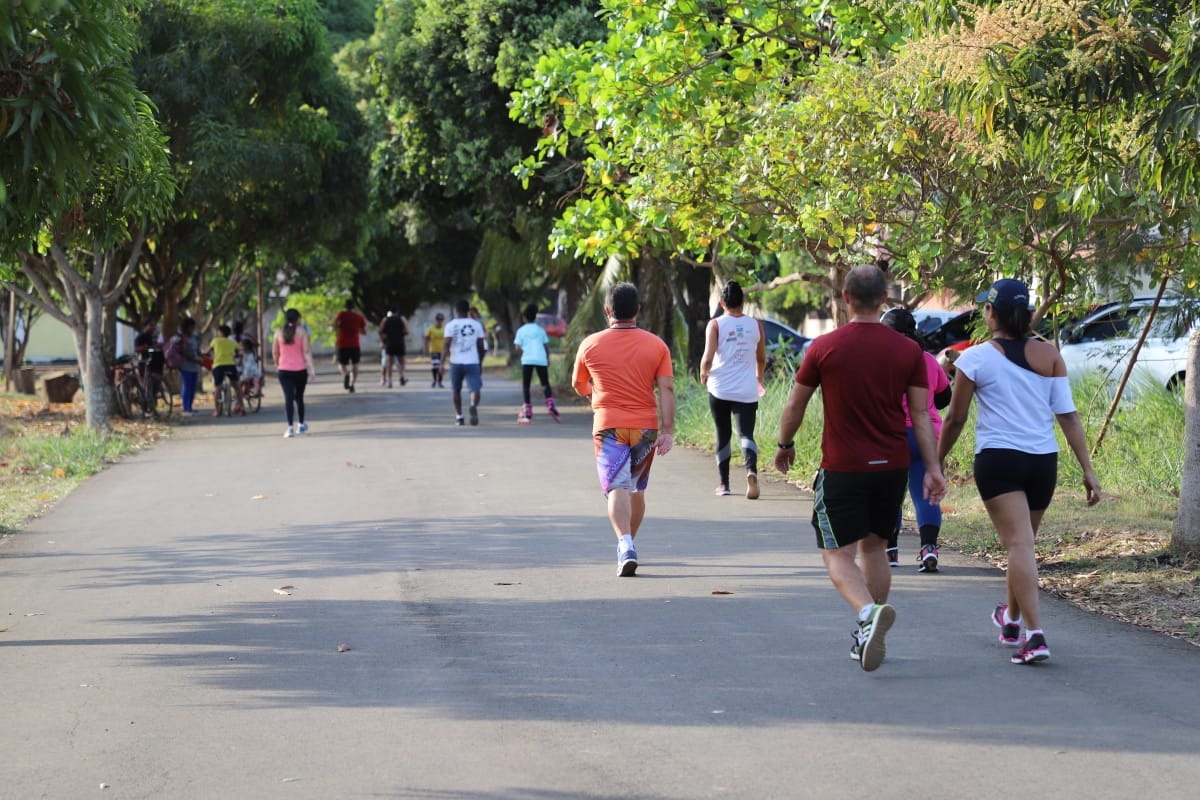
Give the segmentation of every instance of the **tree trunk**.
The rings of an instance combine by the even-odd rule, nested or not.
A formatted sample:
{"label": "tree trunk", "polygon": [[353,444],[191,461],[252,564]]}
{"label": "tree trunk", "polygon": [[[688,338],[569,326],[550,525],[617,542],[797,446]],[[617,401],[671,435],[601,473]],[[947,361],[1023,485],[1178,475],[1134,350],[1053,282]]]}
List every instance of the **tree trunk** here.
{"label": "tree trunk", "polygon": [[104,356],[104,338],[103,333],[104,305],[99,291],[92,290],[86,293],[86,323],[83,333],[83,349],[80,360],[80,372],[84,376],[85,392],[85,413],[88,427],[93,430],[105,430],[108,426],[113,394],[109,379],[107,362]]}
{"label": "tree trunk", "polygon": [[1200,328],[1190,336],[1183,393],[1185,416],[1184,458],[1178,504],[1171,544],[1171,549],[1178,553],[1200,554]]}

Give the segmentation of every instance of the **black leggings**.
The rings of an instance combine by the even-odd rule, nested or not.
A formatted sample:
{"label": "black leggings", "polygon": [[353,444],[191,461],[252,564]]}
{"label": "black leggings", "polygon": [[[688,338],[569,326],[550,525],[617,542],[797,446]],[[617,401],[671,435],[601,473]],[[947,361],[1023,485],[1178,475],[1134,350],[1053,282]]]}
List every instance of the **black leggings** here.
{"label": "black leggings", "polygon": [[308,370],[278,370],[278,378],[283,394],[286,416],[289,427],[293,425],[297,415],[299,423],[305,423],[304,393],[308,379]]}
{"label": "black leggings", "polygon": [[748,473],[757,473],[757,447],[753,437],[756,422],[757,402],[747,403],[722,400],[710,394],[709,403],[717,434],[716,455],[721,485],[728,486],[731,454],[732,422],[736,421],[740,442]]}
{"label": "black leggings", "polygon": [[522,366],[522,383],[524,403],[531,404],[531,384],[533,372],[536,370],[546,398],[552,397],[552,392],[548,377],[548,366],[527,364]]}

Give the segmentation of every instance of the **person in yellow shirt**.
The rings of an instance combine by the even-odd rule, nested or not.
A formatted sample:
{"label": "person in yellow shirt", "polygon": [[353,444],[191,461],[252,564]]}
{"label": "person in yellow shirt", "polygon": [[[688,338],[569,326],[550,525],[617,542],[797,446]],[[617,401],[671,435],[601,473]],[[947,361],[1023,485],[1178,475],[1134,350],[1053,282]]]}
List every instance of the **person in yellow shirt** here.
{"label": "person in yellow shirt", "polygon": [[431,360],[432,378],[431,388],[442,387],[441,370],[441,361],[444,342],[445,328],[445,315],[439,312],[435,316],[435,322],[427,328],[424,337],[425,349]]}
{"label": "person in yellow shirt", "polygon": [[211,344],[212,358],[212,370],[214,382],[214,416],[218,415],[216,399],[222,383],[227,379],[231,382],[236,396],[236,404],[233,409],[234,413],[245,415],[241,385],[237,371],[236,360],[239,347],[237,341],[232,338],[232,329],[228,324],[222,324],[219,328],[220,336],[216,337]]}

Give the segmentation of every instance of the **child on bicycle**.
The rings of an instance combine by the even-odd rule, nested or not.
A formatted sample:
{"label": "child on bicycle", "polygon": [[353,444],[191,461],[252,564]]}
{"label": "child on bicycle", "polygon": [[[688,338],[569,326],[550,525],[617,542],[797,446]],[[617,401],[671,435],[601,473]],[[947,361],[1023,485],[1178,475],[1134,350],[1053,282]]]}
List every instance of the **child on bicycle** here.
{"label": "child on bicycle", "polygon": [[231,412],[245,415],[242,392],[236,365],[237,343],[232,337],[232,329],[227,323],[219,326],[220,336],[214,339],[211,344],[212,360],[212,371],[214,383],[214,417],[219,414],[217,401],[223,381],[230,380],[237,400]]}
{"label": "child on bicycle", "polygon": [[256,345],[253,339],[247,337],[242,340],[241,366],[239,390],[243,397],[254,397],[261,394],[262,378],[262,369],[257,356]]}

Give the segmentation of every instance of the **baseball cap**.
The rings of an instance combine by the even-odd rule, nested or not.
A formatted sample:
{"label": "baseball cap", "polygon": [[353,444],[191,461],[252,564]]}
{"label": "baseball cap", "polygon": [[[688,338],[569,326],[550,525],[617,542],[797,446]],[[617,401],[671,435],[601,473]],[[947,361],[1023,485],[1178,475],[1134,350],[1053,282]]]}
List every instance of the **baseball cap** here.
{"label": "baseball cap", "polygon": [[988,303],[998,310],[1007,310],[1017,307],[1029,307],[1030,297],[1028,287],[1021,281],[1009,278],[996,280],[987,290],[980,293],[975,300],[979,303]]}

